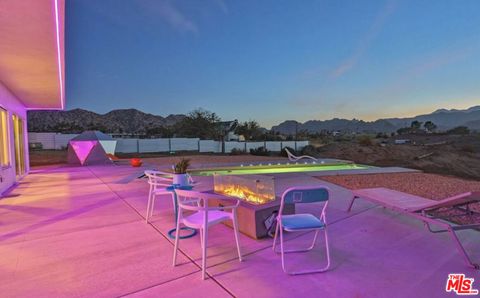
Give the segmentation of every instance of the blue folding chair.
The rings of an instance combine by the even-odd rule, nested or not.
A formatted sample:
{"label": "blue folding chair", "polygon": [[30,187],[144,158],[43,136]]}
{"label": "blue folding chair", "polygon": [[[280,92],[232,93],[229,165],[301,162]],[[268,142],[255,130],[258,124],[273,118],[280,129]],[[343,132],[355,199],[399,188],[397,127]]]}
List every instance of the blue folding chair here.
{"label": "blue folding chair", "polygon": [[[286,190],[283,194],[281,199],[281,203],[277,220],[275,236],[273,244],[273,249],[277,254],[276,245],[278,235],[280,235],[280,251],[283,271],[288,274],[294,275],[320,272],[324,272],[330,268],[330,260],[326,218],[326,210],[330,194],[328,187],[293,187]],[[325,240],[327,264],[325,268],[301,271],[287,271],[285,263],[285,253],[300,252],[304,252],[312,250],[315,246],[319,230],[324,230]],[[305,249],[285,250],[284,248],[283,231],[292,232],[297,232],[316,231],[311,246]],[[283,215],[283,211],[285,204],[299,204],[320,203],[324,201],[320,216],[318,217],[308,213],[301,214]]]}

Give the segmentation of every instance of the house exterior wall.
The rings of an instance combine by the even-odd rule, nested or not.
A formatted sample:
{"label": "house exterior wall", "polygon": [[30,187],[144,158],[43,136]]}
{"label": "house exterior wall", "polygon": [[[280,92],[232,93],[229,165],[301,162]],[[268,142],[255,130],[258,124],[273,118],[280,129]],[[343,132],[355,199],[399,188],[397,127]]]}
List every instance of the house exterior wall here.
{"label": "house exterior wall", "polygon": [[25,160],[26,174],[29,170],[28,149],[27,126],[26,108],[17,98],[14,94],[12,94],[0,81],[0,108],[7,112],[7,145],[10,164],[5,167],[0,166],[0,195],[14,185],[22,177],[17,177],[15,171],[15,155],[13,121],[11,116],[16,115],[23,120],[24,128]]}

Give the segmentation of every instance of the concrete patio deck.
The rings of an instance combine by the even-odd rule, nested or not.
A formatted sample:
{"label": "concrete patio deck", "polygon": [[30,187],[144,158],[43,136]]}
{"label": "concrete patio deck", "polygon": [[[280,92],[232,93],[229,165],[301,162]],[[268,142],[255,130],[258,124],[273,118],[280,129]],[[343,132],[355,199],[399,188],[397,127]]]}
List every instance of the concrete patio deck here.
{"label": "concrete patio deck", "polygon": [[[90,297],[115,297],[122,296],[145,297],[374,297],[445,297],[456,295],[444,292],[448,273],[463,273],[476,279],[473,287],[480,288],[480,272],[465,266],[448,234],[430,234],[421,223],[391,212],[364,201],[359,201],[351,213],[345,212],[351,195],[348,190],[304,174],[282,175],[276,178],[276,192],[280,193],[289,186],[319,184],[328,185],[333,192],[328,214],[332,261],[331,270],[325,273],[300,276],[286,276],[281,269],[280,257],[271,251],[272,239],[257,241],[242,235],[240,240],[245,261],[241,263],[237,260],[233,233],[227,226],[219,225],[212,228],[209,237],[207,280],[201,281],[200,266],[201,262],[200,241],[198,236],[180,241],[179,267],[172,267],[173,244],[166,233],[174,224],[171,199],[157,199],[151,224],[146,224],[144,218],[148,188],[145,180],[131,179],[138,170],[127,166],[101,166],[81,167],[52,166],[34,169],[8,197],[0,199],[0,297],[54,297],[61,296]],[[321,265],[325,261],[321,237],[315,250],[309,253],[290,256],[290,266],[311,267]],[[480,233],[475,231],[460,232],[461,239],[473,259],[480,261]],[[312,234],[288,235],[288,246],[306,245],[311,239]],[[212,188],[212,177],[198,177],[200,191]]]}

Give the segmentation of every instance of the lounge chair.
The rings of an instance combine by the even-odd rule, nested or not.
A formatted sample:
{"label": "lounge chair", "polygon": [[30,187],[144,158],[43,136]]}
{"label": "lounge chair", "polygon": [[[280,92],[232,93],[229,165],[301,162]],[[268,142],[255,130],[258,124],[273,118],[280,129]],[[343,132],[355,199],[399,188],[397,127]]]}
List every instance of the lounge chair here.
{"label": "lounge chair", "polygon": [[[464,248],[456,234],[456,231],[461,230],[480,228],[480,223],[460,225],[453,224],[439,217],[432,215],[432,212],[442,208],[456,208],[469,213],[469,205],[473,203],[480,202],[480,192],[469,192],[461,194],[448,198],[442,200],[436,201],[386,188],[370,188],[368,189],[359,189],[353,191],[353,197],[347,210],[350,211],[355,200],[359,198],[365,199],[389,209],[417,219],[423,221],[428,230],[433,233],[449,232],[454,241],[458,250],[463,257],[467,265],[476,269],[480,269],[479,264],[473,263]],[[441,226],[444,229],[438,230],[432,229],[431,225]]]}
{"label": "lounge chair", "polygon": [[317,161],[317,158],[310,156],[307,155],[297,156],[293,154],[286,148],[284,148],[284,149],[287,154],[289,160],[295,162],[302,159],[311,159],[315,161]]}

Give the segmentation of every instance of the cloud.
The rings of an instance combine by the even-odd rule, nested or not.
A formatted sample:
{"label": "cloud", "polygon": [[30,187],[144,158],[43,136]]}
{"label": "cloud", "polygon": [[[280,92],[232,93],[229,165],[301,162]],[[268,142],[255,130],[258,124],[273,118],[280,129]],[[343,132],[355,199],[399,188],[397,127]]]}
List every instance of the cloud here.
{"label": "cloud", "polygon": [[379,35],[383,28],[390,15],[396,10],[397,4],[397,0],[388,0],[386,4],[376,17],[370,28],[360,41],[359,44],[351,56],[345,60],[337,67],[330,74],[331,78],[335,79],[342,76],[354,67],[358,63],[360,59],[365,53],[371,45],[375,38]]}
{"label": "cloud", "polygon": [[410,66],[406,68],[404,73],[399,76],[392,82],[381,89],[375,91],[382,96],[399,96],[404,92],[409,90],[408,85],[413,82],[414,83],[420,77],[435,70],[437,70],[444,66],[464,60],[478,51],[478,47],[472,46],[467,46],[445,50],[435,53],[431,53],[418,59],[417,61],[413,61]]}
{"label": "cloud", "polygon": [[224,14],[228,14],[229,12],[228,6],[226,4],[224,0],[213,0],[214,3],[221,9]]}
{"label": "cloud", "polygon": [[173,28],[181,32],[188,32],[196,34],[199,31],[197,26],[194,21],[181,12],[178,8],[174,6],[172,1],[166,0],[138,0],[137,2],[146,12],[154,15],[159,17]]}

